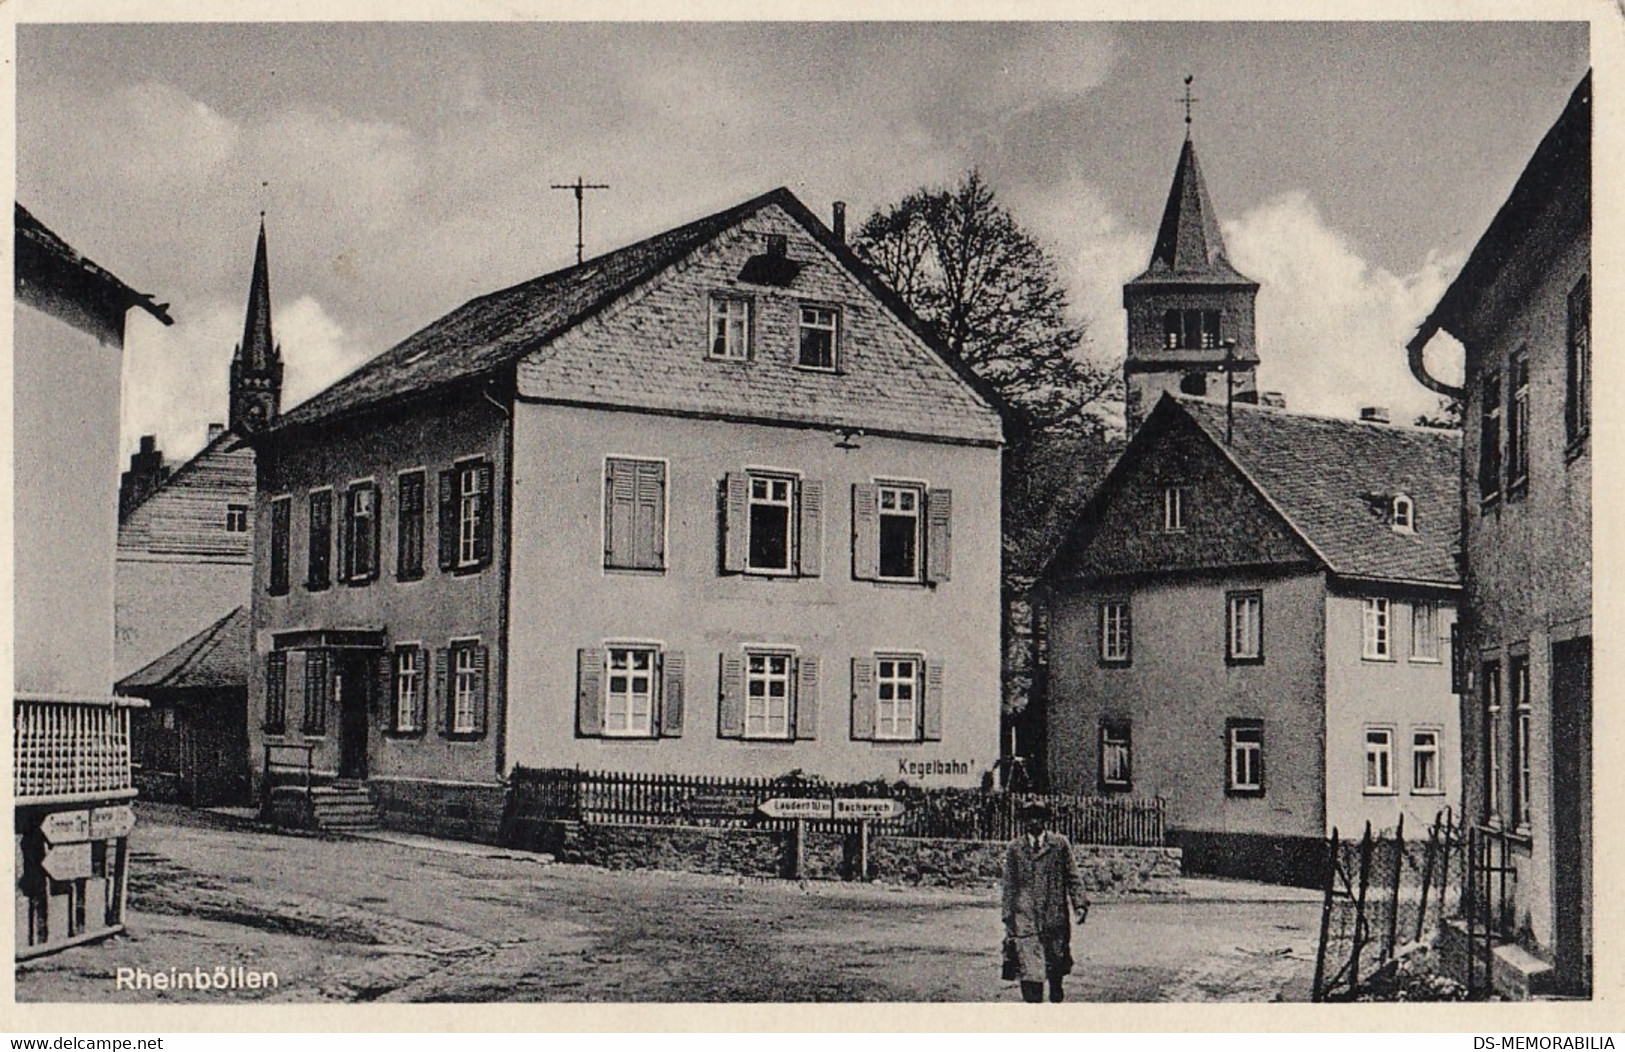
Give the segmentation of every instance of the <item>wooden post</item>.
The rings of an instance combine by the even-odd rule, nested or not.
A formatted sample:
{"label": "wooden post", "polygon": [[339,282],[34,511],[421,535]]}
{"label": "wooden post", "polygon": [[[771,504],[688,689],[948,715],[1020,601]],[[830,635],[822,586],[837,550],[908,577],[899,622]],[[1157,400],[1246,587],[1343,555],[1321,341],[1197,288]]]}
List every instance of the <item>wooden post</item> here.
{"label": "wooden post", "polygon": [[1367,820],[1360,848],[1360,863],[1354,931],[1353,953],[1351,959],[1349,984],[1351,992],[1358,989],[1360,959],[1369,928],[1366,917],[1366,905],[1373,846],[1371,824]]}
{"label": "wooden post", "polygon": [[1312,1002],[1323,1002],[1325,992],[1323,988],[1328,947],[1329,926],[1332,909],[1335,882],[1338,865],[1338,849],[1339,837],[1338,830],[1334,827],[1328,842],[1328,854],[1325,875],[1325,883],[1317,959],[1312,988]]}
{"label": "wooden post", "polygon": [[860,819],[858,823],[859,831],[858,880],[867,882],[869,871],[869,829],[870,823],[868,819]]}
{"label": "wooden post", "polygon": [[794,879],[799,881],[805,879],[806,859],[806,819],[798,817],[795,821],[794,842]]}
{"label": "wooden post", "polygon": [[1397,927],[1399,904],[1399,897],[1404,861],[1404,816],[1402,812],[1396,825],[1395,842],[1395,858],[1392,875],[1390,907],[1386,937],[1386,951],[1383,956],[1382,961],[1393,960],[1397,950]]}
{"label": "wooden post", "polygon": [[1415,941],[1420,941],[1424,932],[1426,915],[1437,847],[1438,843],[1442,814],[1438,814],[1430,830],[1425,855],[1418,915],[1414,937]]}

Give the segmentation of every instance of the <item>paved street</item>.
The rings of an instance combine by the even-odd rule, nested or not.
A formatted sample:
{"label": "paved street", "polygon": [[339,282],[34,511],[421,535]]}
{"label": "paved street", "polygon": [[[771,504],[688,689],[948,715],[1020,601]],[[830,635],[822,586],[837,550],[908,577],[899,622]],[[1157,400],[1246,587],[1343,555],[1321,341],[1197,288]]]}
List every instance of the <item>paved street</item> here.
{"label": "paved street", "polygon": [[[998,980],[998,893],[750,880],[667,872],[619,872],[550,863],[545,857],[420,839],[344,840],[273,834],[210,815],[142,804],[134,844],[129,932],[112,940],[17,966],[17,999],[24,1001],[662,1001],[1017,1001],[1014,985]],[[1100,903],[1074,948],[1079,964],[1068,995],[1082,1001],[1251,1001],[1308,1000],[1319,908],[1312,895],[1283,889],[1192,881],[1184,898]],[[155,971],[240,966],[278,974],[275,990],[195,991],[116,990],[113,977],[120,966]]]}

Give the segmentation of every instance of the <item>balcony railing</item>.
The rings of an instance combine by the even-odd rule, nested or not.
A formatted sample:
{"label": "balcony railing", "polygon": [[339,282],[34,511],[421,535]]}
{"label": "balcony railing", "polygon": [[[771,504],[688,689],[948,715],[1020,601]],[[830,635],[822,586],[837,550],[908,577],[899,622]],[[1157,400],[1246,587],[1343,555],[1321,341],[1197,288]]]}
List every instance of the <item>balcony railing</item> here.
{"label": "balcony railing", "polygon": [[147,707],[147,702],[132,698],[29,695],[14,698],[14,798],[15,804],[64,803],[113,799],[135,795],[131,773],[131,709]]}

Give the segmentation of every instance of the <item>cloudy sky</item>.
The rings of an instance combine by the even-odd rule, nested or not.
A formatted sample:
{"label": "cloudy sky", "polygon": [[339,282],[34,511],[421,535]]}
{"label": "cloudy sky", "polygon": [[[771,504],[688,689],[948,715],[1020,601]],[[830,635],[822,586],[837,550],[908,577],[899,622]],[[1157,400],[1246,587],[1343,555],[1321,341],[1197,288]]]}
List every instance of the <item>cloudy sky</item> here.
{"label": "cloudy sky", "polygon": [[18,199],[83,252],[173,306],[174,328],[141,327],[133,334],[124,444],[153,431],[173,458],[197,449],[208,421],[225,419],[227,364],[241,331],[258,212],[267,210],[275,329],[288,365],[286,407],[470,298],[573,262],[575,218],[572,196],[548,188],[581,175],[612,188],[588,195],[587,252],[604,251],[785,184],[821,215],[835,199],[849,201],[853,222],[920,185],[947,183],[977,165],[1010,210],[1054,253],[1097,356],[1120,361],[1124,340],[1120,285],[1145,265],[1184,132],[1181,77],[1195,75],[1195,140],[1234,264],[1263,286],[1258,302],[1262,386],[1284,391],[1293,409],[1344,414],[1379,403],[1406,419],[1437,401],[1408,376],[1402,345],[1448,283],[1589,64],[1584,23],[1070,23],[25,25],[18,28]]}

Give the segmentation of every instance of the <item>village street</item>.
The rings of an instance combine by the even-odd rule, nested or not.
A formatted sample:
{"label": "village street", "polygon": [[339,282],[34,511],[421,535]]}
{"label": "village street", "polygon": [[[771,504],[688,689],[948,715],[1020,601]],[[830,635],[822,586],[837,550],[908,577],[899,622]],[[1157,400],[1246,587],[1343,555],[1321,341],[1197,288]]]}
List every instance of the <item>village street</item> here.
{"label": "village street", "polygon": [[[413,838],[360,840],[275,834],[208,813],[144,803],[134,837],[127,934],[18,965],[16,995],[22,1001],[354,1002],[359,1001],[1015,1001],[1016,991],[998,978],[999,915],[996,889],[961,891],[751,880],[668,872],[618,872],[552,863],[544,856]],[[1254,885],[1189,880],[1181,898],[1100,902],[1073,948],[1080,964],[1067,990],[1076,1001],[1308,1000],[1320,906],[1312,893]],[[185,970],[241,967],[277,973],[275,990],[116,990],[116,969]]]}

